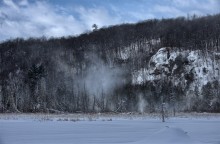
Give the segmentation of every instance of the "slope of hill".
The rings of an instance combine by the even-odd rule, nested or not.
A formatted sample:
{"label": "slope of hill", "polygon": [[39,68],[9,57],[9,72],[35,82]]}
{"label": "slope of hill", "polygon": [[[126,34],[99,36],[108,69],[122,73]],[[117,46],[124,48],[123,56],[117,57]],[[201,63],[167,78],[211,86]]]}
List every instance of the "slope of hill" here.
{"label": "slope of hill", "polygon": [[132,111],[151,112],[160,111],[161,103],[166,103],[166,108],[182,111],[197,111],[220,112],[219,79],[220,41],[220,14],[212,16],[187,18],[182,17],[174,19],[150,20],[135,24],[126,24],[103,28],[93,32],[83,34],[75,37],[47,39],[43,37],[38,39],[30,38],[28,40],[18,39],[5,41],[0,44],[0,112],[109,112],[107,111],[120,112]]}

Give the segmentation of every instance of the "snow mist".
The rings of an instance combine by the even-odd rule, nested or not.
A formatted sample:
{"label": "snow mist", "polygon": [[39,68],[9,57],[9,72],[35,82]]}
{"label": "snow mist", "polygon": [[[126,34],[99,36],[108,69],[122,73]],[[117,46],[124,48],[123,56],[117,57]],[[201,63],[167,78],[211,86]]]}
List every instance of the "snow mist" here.
{"label": "snow mist", "polygon": [[111,68],[100,59],[96,56],[93,55],[91,58],[91,64],[87,70],[85,78],[83,80],[85,83],[86,89],[89,94],[93,96],[99,97],[102,95],[107,95],[113,92],[116,88],[121,86],[123,83],[124,82],[123,77],[123,71],[119,68],[116,67],[112,68]]}
{"label": "snow mist", "polygon": [[139,94],[138,97],[138,110],[140,113],[144,113],[145,111],[145,107],[146,109],[147,103],[145,99],[144,99],[142,94]]}

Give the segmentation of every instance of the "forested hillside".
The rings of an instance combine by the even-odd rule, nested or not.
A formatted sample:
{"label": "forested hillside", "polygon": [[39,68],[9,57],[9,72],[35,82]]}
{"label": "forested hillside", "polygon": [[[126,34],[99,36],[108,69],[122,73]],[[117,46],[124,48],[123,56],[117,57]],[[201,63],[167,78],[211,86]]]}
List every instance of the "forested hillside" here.
{"label": "forested hillside", "polygon": [[24,40],[19,38],[2,42],[0,46],[0,112],[130,112],[134,111],[147,112],[155,112],[160,111],[161,104],[164,102],[167,109],[179,111],[195,111],[220,112],[220,18],[220,14],[211,16],[186,18],[182,17],[173,19],[163,19],[159,20],[155,19],[145,21],[135,24],[125,24],[102,28],[78,36],[57,38],[31,38]]}

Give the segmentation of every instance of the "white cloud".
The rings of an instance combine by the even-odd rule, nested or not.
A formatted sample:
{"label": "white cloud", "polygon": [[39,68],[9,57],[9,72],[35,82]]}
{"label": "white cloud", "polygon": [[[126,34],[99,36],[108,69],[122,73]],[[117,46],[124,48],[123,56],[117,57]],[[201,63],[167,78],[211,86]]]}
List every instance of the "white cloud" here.
{"label": "white cloud", "polygon": [[173,0],[174,5],[178,7],[189,7],[190,5],[191,4],[195,2],[195,0]]}
{"label": "white cloud", "polygon": [[[6,39],[20,37],[26,38],[31,37],[38,37],[42,36],[53,37],[58,37],[79,34],[88,30],[92,28],[92,24],[96,23],[99,27],[119,23],[119,19],[111,16],[108,11],[102,8],[92,8],[86,9],[82,6],[74,11],[76,15],[61,7],[51,5],[45,1],[38,1],[34,3],[30,3],[26,0],[16,1],[8,0],[4,0],[4,5],[0,5],[0,18],[1,22],[0,33],[0,41]],[[7,18],[3,17],[3,13],[7,15]],[[76,17],[77,14],[79,18]]]}
{"label": "white cloud", "polygon": [[29,0],[21,0],[19,3],[20,6],[27,6],[29,4],[28,1]]}
{"label": "white cloud", "polygon": [[200,14],[198,15],[212,14],[220,12],[220,1],[218,0],[173,0],[173,7],[174,5],[177,9],[181,9],[182,11],[186,12],[185,9],[189,10],[187,12],[187,13],[192,14]]}
{"label": "white cloud", "polygon": [[124,7],[122,10],[121,6],[115,5],[110,4],[109,6],[112,12],[114,13],[115,17],[117,17],[121,24],[122,23],[132,23],[137,22],[142,20],[151,19],[155,18],[157,16],[155,15],[150,11],[149,10],[145,5],[142,5],[137,8],[138,7],[134,7],[134,9],[132,10],[130,9],[128,10]]}
{"label": "white cloud", "polygon": [[85,30],[85,28],[81,26],[81,24],[71,15],[63,15],[55,11],[58,9],[56,9],[45,2],[38,2],[30,4],[26,1],[20,1],[20,3],[14,3],[13,1],[5,0],[3,1],[7,4],[0,7],[2,13],[6,14],[7,16],[2,23],[2,25],[0,29],[0,40],[9,39],[7,38],[26,37],[24,38],[31,37],[37,37],[42,36],[44,35],[49,37],[54,36],[59,36],[79,34]]}
{"label": "white cloud", "polygon": [[98,7],[86,9],[84,7],[80,7],[76,9],[76,12],[79,14],[81,22],[84,23],[87,28],[91,28],[94,23],[98,25],[99,27],[103,27],[103,26],[116,24],[120,22],[121,21],[119,17],[115,17],[111,16],[107,10],[103,8],[96,8]]}
{"label": "white cloud", "polygon": [[11,0],[3,0],[3,3],[8,6],[14,9],[18,10],[18,8],[16,4]]}
{"label": "white cloud", "polygon": [[218,0],[173,0],[171,1],[167,0],[166,3],[159,3],[153,6],[153,7],[151,10],[152,13],[156,13],[161,16],[166,17],[174,17],[183,16],[187,16],[187,14],[194,15],[192,14],[202,15],[219,13],[220,11],[220,1]]}
{"label": "white cloud", "polygon": [[160,13],[165,15],[169,17],[186,16],[185,15],[185,13],[175,7],[171,6],[161,5],[155,5],[153,9],[154,12],[156,13]]}
{"label": "white cloud", "polygon": [[213,14],[219,12],[220,8],[220,0],[158,0],[153,1],[143,0],[138,2],[134,1],[130,4],[124,3],[120,5],[116,5],[116,3],[110,1],[106,1],[107,5],[101,5],[95,4],[91,6],[88,6],[78,3],[77,7],[75,6],[72,10],[71,6],[67,7],[63,5],[64,7],[52,4],[47,1],[35,1],[35,2],[28,0],[2,0],[2,3],[0,3],[0,41],[11,38],[22,37],[26,38],[31,37],[38,37],[43,36],[52,37],[50,36],[56,37],[80,34],[81,33],[87,30],[91,30],[94,23],[98,25],[99,27],[117,24],[127,22],[135,22],[151,18],[172,17],[185,16],[188,14],[196,14],[200,15]]}
{"label": "white cloud", "polygon": [[153,13],[149,13],[145,11],[140,11],[142,12],[129,12],[129,15],[133,17],[138,20],[142,20],[151,19],[155,18],[155,15]]}

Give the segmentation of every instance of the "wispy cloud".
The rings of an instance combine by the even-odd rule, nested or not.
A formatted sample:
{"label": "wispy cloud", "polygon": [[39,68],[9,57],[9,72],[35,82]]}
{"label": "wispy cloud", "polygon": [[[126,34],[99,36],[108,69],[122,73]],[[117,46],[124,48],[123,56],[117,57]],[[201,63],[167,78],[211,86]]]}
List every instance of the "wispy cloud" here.
{"label": "wispy cloud", "polygon": [[63,15],[57,12],[56,13],[57,9],[44,2],[38,2],[30,4],[24,1],[22,1],[19,3],[14,3],[13,1],[9,0],[4,0],[5,5],[1,6],[1,13],[3,13],[7,15],[7,19],[4,19],[4,21],[0,29],[0,35],[1,33],[0,39],[10,38],[21,37],[35,37],[44,35],[47,36],[56,36],[71,35],[81,33],[84,29],[80,24],[80,23],[76,21],[74,17],[70,15]]}
{"label": "wispy cloud", "polygon": [[164,16],[168,17],[172,17],[183,16],[186,14],[184,12],[180,10],[173,6],[161,5],[155,5],[152,10],[153,13],[160,13],[161,15],[165,13],[166,15]]}
{"label": "wispy cloud", "polygon": [[80,22],[84,24],[87,28],[91,27],[94,23],[101,27],[107,25],[111,25],[116,24],[121,22],[121,18],[119,17],[110,15],[109,11],[104,8],[100,7],[95,7],[87,9],[81,6],[80,7],[75,9],[75,12],[79,14],[79,16]]}
{"label": "wispy cloud", "polygon": [[220,12],[220,1],[218,0],[173,0],[172,5],[177,8],[186,13],[186,12],[190,14],[210,14]]}
{"label": "wispy cloud", "polygon": [[21,0],[18,4],[21,6],[27,6],[28,4],[28,0]]}
{"label": "wispy cloud", "polygon": [[220,0],[140,0],[136,1],[130,0],[119,0],[121,1],[113,0],[106,0],[105,3],[98,0],[92,0],[93,4],[87,4],[84,0],[81,4],[80,1],[65,1],[65,3],[71,3],[71,6],[65,5],[56,4],[54,0],[41,1],[19,0],[2,0],[0,3],[0,41],[11,38],[22,37],[26,38],[31,37],[47,36],[48,37],[56,37],[72,35],[76,35],[91,29],[93,24],[96,23],[99,27],[111,25],[128,22],[135,22],[151,18],[174,17],[183,16],[187,16],[187,14],[194,14],[203,15],[216,13],[220,12]]}
{"label": "wispy cloud", "polygon": [[79,34],[83,32],[92,28],[92,24],[96,23],[96,24],[100,26],[109,25],[115,24],[120,22],[118,18],[112,17],[105,9],[101,8],[92,8],[86,9],[82,6],[74,10],[78,15],[71,14],[68,10],[61,7],[52,5],[44,1],[40,1],[29,4],[27,0],[23,0],[15,3],[14,1],[10,0],[4,0],[2,5],[0,7],[0,18],[1,22],[0,33],[0,40],[11,38],[22,37],[26,38],[29,37],[37,37],[41,36],[52,37],[58,37]]}
{"label": "wispy cloud", "polygon": [[18,8],[16,4],[11,0],[3,0],[3,3],[11,8],[18,10]]}

